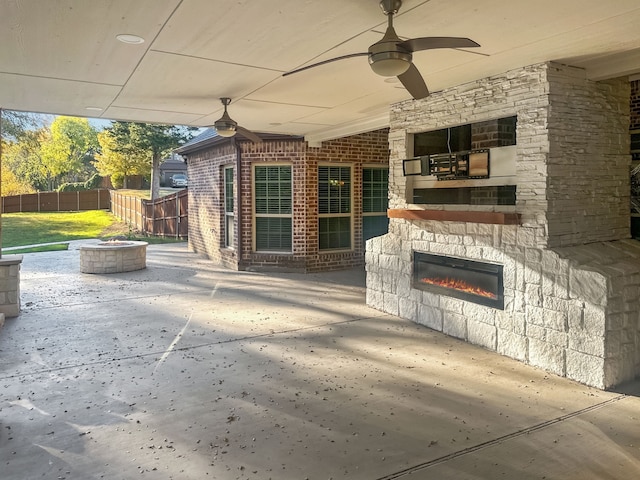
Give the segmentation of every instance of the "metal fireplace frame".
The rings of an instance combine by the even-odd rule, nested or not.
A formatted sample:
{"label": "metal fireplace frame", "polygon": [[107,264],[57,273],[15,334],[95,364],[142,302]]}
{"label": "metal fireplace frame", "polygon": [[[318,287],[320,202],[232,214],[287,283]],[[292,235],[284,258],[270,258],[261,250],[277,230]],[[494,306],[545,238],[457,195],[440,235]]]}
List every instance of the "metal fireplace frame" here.
{"label": "metal fireplace frame", "polygon": [[[503,265],[461,258],[414,251],[413,253],[412,278],[413,288],[452,297],[497,309],[504,310],[504,292]],[[415,266],[420,262],[431,264],[442,269],[448,269],[452,271],[467,272],[477,276],[485,276],[495,281],[495,298],[488,297],[447,287],[424,283],[419,280],[421,270]]]}

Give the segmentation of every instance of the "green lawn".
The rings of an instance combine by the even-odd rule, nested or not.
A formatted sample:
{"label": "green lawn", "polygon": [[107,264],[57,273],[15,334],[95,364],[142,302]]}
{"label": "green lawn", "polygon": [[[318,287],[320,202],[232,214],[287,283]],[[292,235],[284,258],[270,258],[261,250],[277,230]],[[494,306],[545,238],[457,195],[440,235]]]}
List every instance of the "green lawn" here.
{"label": "green lawn", "polygon": [[2,226],[2,247],[4,248],[55,242],[64,242],[73,240],[97,238],[106,239],[115,236],[125,236],[133,240],[142,240],[152,243],[160,243],[175,242],[175,239],[137,236],[135,232],[131,232],[127,224],[121,222],[108,211],[100,210],[77,212],[55,212],[11,213],[3,214],[1,218]]}

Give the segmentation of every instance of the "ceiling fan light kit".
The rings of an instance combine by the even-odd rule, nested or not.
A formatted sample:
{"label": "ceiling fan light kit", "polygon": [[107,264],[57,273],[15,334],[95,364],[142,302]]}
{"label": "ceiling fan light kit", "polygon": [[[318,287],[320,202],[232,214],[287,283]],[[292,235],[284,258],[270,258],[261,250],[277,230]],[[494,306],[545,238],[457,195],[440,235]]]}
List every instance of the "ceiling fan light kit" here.
{"label": "ceiling fan light kit", "polygon": [[227,111],[227,107],[230,103],[231,99],[227,97],[220,98],[220,100],[224,106],[224,112],[221,118],[214,122],[213,126],[216,130],[217,134],[222,137],[233,137],[238,131],[245,137],[255,143],[261,143],[262,139],[254,133],[238,125],[239,124],[230,117]]}
{"label": "ceiling fan light kit", "polygon": [[404,54],[397,52],[382,52],[377,54],[373,54],[369,56],[369,62],[372,69],[378,75],[385,77],[396,77],[406,72],[411,65],[411,54]]}
{"label": "ceiling fan light kit", "polygon": [[382,39],[370,46],[367,52],[345,55],[313,64],[284,73],[283,77],[289,75],[332,62],[360,56],[368,56],[369,63],[373,71],[380,76],[389,77],[396,76],[414,99],[420,99],[429,96],[429,91],[421,74],[412,62],[412,54],[417,51],[444,48],[462,48],[479,47],[480,45],[474,41],[467,38],[457,37],[423,37],[406,40],[402,40],[397,34],[393,26],[393,18],[402,5],[402,0],[382,0],[378,3],[384,13],[388,18],[388,26]]}
{"label": "ceiling fan light kit", "polygon": [[233,137],[236,133],[236,126],[228,123],[223,120],[219,120],[214,123],[214,127],[216,130],[217,134],[223,137]]}

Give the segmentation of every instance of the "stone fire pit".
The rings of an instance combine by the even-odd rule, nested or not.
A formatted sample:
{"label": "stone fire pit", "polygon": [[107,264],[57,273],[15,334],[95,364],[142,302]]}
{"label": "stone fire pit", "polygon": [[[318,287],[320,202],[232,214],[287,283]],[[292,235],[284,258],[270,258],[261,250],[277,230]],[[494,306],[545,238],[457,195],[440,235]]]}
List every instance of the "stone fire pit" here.
{"label": "stone fire pit", "polygon": [[80,247],[80,269],[81,273],[101,274],[118,273],[139,270],[146,268],[146,252],[147,242],[137,241],[116,240],[118,241],[108,241],[90,245],[84,245]]}

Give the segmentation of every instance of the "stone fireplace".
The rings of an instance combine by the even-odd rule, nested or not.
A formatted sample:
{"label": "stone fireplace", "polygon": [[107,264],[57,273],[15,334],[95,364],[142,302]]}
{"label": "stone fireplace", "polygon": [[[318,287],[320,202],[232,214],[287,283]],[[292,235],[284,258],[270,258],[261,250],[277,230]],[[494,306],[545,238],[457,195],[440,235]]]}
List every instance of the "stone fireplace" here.
{"label": "stone fireplace", "polygon": [[[553,63],[542,63],[433,94],[424,100],[403,102],[392,107],[390,126],[389,233],[367,242],[367,303],[371,306],[568,378],[599,388],[609,388],[640,375],[640,242],[630,239],[629,172],[629,80],[590,81],[580,69]],[[424,173],[425,157],[417,158],[419,133],[452,128],[469,124],[473,149],[489,149],[489,172],[476,179],[464,172],[457,177],[447,170],[445,181]],[[470,293],[445,285],[466,268],[465,275],[490,293]],[[515,128],[515,145],[501,143],[501,135],[510,124]],[[449,149],[453,140],[464,137],[462,130],[446,140]],[[420,280],[429,276],[442,278],[431,283]],[[425,259],[436,265],[426,269]],[[413,168],[404,160],[415,159]]]}

